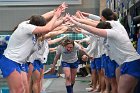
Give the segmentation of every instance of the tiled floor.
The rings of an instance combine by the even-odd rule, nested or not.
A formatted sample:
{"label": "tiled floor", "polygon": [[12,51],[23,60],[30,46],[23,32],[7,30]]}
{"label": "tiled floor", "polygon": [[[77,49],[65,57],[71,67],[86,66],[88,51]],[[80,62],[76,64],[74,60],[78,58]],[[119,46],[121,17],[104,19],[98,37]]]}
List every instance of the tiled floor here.
{"label": "tiled floor", "polygon": [[[56,78],[52,80],[52,84],[51,82],[50,84],[46,89],[45,91],[47,91],[42,93],[66,93],[65,82],[64,78]],[[90,86],[88,86],[89,81],[89,77],[79,77],[75,79],[77,80],[76,81],[74,87],[74,93],[91,93],[89,92],[87,92],[86,88]],[[99,92],[90,92],[92,93],[97,93]]]}
{"label": "tiled floor", "polygon": [[[58,78],[44,79],[43,82],[43,91],[40,93],[66,93],[65,83],[65,79],[62,77],[60,77]],[[77,77],[76,80],[74,87],[74,93],[90,93],[90,92],[87,92],[86,89],[86,88],[90,86],[88,86],[89,81],[89,77]],[[0,93],[9,93],[9,88],[8,90],[7,84],[5,79],[0,78]],[[93,93],[98,93],[96,92],[91,92]]]}

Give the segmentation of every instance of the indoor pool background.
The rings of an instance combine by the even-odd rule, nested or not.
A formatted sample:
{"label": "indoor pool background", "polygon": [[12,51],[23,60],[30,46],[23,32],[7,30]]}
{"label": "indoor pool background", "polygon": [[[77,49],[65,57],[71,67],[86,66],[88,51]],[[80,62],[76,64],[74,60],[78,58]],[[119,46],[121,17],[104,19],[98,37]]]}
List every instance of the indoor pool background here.
{"label": "indoor pool background", "polygon": [[0,93],[10,93],[9,90],[8,86],[7,85],[6,80],[0,77]]}

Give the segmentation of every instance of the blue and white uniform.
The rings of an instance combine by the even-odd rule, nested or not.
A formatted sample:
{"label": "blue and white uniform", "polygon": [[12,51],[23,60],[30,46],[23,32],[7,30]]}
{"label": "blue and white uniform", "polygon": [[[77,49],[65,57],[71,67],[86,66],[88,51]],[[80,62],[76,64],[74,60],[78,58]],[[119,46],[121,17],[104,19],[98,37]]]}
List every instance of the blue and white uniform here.
{"label": "blue and white uniform", "polygon": [[98,48],[99,38],[99,36],[92,34],[91,33],[84,30],[82,30],[81,33],[86,34],[88,36],[85,40],[89,42],[90,42],[90,43],[86,49],[85,47],[85,49],[89,55],[94,57],[94,58],[91,62],[91,68],[92,70],[96,69],[100,69],[101,67],[101,65],[100,56],[98,52],[99,50],[98,51],[99,46]]}
{"label": "blue and white uniform", "polygon": [[75,41],[74,43],[74,47],[72,51],[73,52],[69,52],[65,49],[66,48],[61,45],[60,44],[57,48],[56,54],[62,55],[62,67],[67,67],[74,68],[78,68],[78,64],[79,64],[78,60],[77,51],[79,51],[80,48],[81,50],[81,46],[79,46]]}
{"label": "blue and white uniform", "polygon": [[107,33],[107,44],[108,54],[112,60],[113,58],[120,66],[121,64],[121,73],[124,74],[129,74],[135,77],[140,78],[140,56],[136,51],[133,46],[127,34],[126,35],[124,31],[120,31],[120,29],[115,28],[113,29],[106,29]]}
{"label": "blue and white uniform", "polygon": [[29,57],[28,61],[31,62],[34,67],[34,70],[32,71],[38,70],[40,73],[40,68],[43,69],[43,62],[44,64],[47,60],[48,55],[49,51],[49,48],[47,40],[43,40],[45,41],[40,42],[42,41],[36,43],[35,47],[33,48],[35,48],[35,52]]}
{"label": "blue and white uniform", "polygon": [[27,56],[30,55],[30,54],[35,43],[34,37],[35,36],[31,33],[35,30],[36,26],[31,24],[29,24],[29,21],[25,21],[19,24],[17,29],[15,30],[11,36],[7,47],[5,51],[4,52],[3,56],[0,60],[0,68],[2,71],[3,77],[6,77],[10,75],[15,69],[19,72],[21,71],[21,65],[25,63],[26,61]]}

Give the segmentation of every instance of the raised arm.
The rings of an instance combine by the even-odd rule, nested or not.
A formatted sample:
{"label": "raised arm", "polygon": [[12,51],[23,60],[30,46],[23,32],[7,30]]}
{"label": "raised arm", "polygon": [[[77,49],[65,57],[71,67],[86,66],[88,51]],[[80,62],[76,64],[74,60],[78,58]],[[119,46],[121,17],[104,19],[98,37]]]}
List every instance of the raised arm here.
{"label": "raised arm", "polygon": [[62,9],[60,7],[54,14],[53,18],[44,26],[37,26],[33,32],[33,34],[43,33],[47,33],[53,30],[54,28],[53,29],[54,24],[58,18],[61,14],[62,13]]}
{"label": "raised arm", "polygon": [[49,52],[51,53],[56,52],[56,47],[52,48],[49,48]]}
{"label": "raised arm", "polygon": [[62,24],[66,23],[68,20],[67,16],[68,17],[71,15],[67,14],[66,15],[61,17],[62,18],[58,18],[60,19],[56,21],[54,25],[54,29],[55,28],[61,25]]}
{"label": "raised arm", "polygon": [[96,21],[100,21],[101,18],[98,16],[90,13],[82,12],[81,12],[83,16],[87,17]]}
{"label": "raised arm", "polygon": [[87,53],[85,49],[82,45],[79,44],[75,42],[75,44],[78,44],[79,47],[80,45],[79,51],[81,51],[87,56],[91,59],[94,57],[92,57],[88,54]]}
{"label": "raised arm", "polygon": [[83,23],[91,26],[96,27],[99,22],[100,21],[96,21],[89,19],[82,19],[75,17],[73,17],[73,19],[81,23]]}
{"label": "raised arm", "polygon": [[81,33],[87,36],[88,35],[89,36],[93,36],[93,34],[83,29],[79,28],[72,29],[74,30],[75,33],[75,31],[79,33]]}
{"label": "raised arm", "polygon": [[63,26],[63,27],[58,30],[59,31],[54,31],[50,32],[47,34],[45,34],[44,38],[47,38],[45,39],[50,38],[56,36],[63,33],[67,31],[68,27],[67,26]]}
{"label": "raised arm", "polygon": [[53,17],[54,13],[57,9],[61,7],[62,8],[62,12],[65,11],[66,7],[67,9],[67,5],[64,1],[62,4],[55,9],[42,15],[46,20],[47,20]]}
{"label": "raised arm", "polygon": [[89,18],[96,21],[100,21],[101,19],[99,16],[91,14],[89,14]]}
{"label": "raised arm", "polygon": [[84,38],[80,40],[75,40],[75,42],[80,43],[80,44],[84,42],[88,42],[90,38],[91,37],[87,37],[85,38]]}
{"label": "raised arm", "polygon": [[48,12],[42,15],[46,20],[48,20],[52,18],[54,14],[55,10]]}
{"label": "raised arm", "polygon": [[[56,26],[54,26],[55,23],[60,16],[62,12],[66,9],[66,6],[63,4],[59,6],[54,12],[54,14],[51,20],[44,26],[37,26],[33,32],[33,34],[43,33],[47,33],[53,30]],[[49,17],[52,13],[50,11],[50,13],[42,15],[46,18],[47,15],[49,14]]]}
{"label": "raised arm", "polygon": [[88,24],[83,24],[77,21],[77,19],[76,21],[74,17],[69,17],[69,18],[71,21],[72,22],[77,26],[93,34],[103,37],[107,37],[107,31],[104,29],[100,29],[93,26],[87,25]]}
{"label": "raised arm", "polygon": [[64,36],[62,37],[51,40],[48,41],[48,43],[49,45],[54,44],[61,41],[68,36]]}

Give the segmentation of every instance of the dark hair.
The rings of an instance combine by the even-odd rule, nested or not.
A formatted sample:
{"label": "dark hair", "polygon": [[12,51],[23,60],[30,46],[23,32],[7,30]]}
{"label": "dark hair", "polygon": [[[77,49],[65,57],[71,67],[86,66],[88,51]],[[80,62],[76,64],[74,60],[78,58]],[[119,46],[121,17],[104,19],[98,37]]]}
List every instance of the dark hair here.
{"label": "dark hair", "polygon": [[118,18],[118,17],[117,13],[115,13],[109,8],[105,8],[102,12],[102,16],[107,20],[112,21],[110,20],[115,20],[115,22]]}
{"label": "dark hair", "polygon": [[101,21],[97,24],[96,28],[107,29],[111,29],[112,27],[110,23],[109,22]]}
{"label": "dark hair", "polygon": [[74,47],[74,41],[70,39],[66,39],[60,44],[65,47],[66,46],[69,44],[72,44]]}
{"label": "dark hair", "polygon": [[38,26],[45,26],[47,22],[46,23],[46,19],[42,16],[38,15],[35,15],[31,16],[29,20],[30,20],[29,23],[30,24],[32,24]]}
{"label": "dark hair", "polygon": [[[47,22],[45,18],[42,16],[38,15],[34,15],[32,16],[27,20],[31,20],[29,22],[29,24],[32,24],[38,26],[45,26]],[[15,28],[14,26],[13,32],[14,31],[18,28],[18,24]]]}

